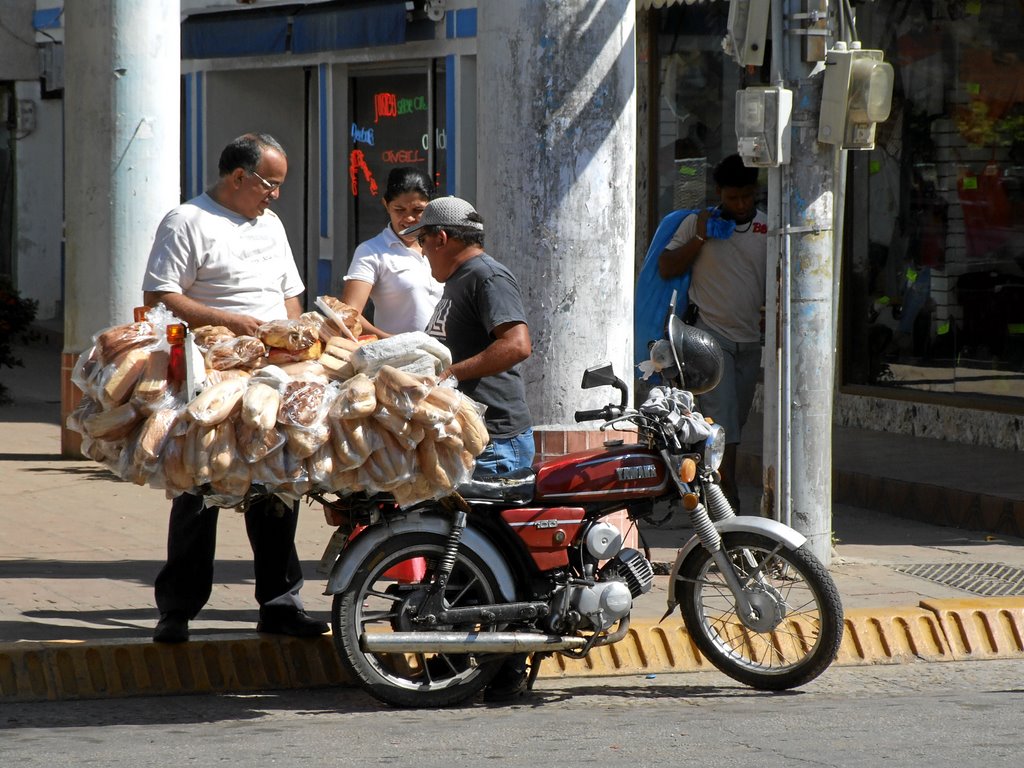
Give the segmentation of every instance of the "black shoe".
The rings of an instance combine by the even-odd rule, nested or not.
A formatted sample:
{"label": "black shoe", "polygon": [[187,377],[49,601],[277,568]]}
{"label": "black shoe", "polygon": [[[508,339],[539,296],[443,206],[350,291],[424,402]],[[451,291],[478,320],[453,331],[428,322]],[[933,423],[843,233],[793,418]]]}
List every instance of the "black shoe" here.
{"label": "black shoe", "polygon": [[154,631],[153,641],[163,643],[178,643],[188,641],[189,637],[188,620],[183,613],[173,611],[161,615]]}
{"label": "black shoe", "polygon": [[504,663],[495,677],[484,690],[484,701],[493,703],[513,701],[524,696],[528,690],[529,678],[529,673],[517,654]]}
{"label": "black shoe", "polygon": [[257,631],[262,633],[277,634],[299,637],[316,637],[329,631],[329,624],[312,618],[303,611],[287,609],[283,610],[271,610],[264,608],[260,610],[261,618],[257,626]]}

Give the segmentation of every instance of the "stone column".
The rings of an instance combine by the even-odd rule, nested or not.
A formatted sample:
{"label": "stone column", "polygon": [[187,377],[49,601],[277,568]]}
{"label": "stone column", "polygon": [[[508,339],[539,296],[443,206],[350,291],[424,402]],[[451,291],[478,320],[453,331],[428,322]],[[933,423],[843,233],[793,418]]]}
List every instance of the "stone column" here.
{"label": "stone column", "polygon": [[[62,365],[62,414],[64,418],[77,403],[78,390],[70,383],[70,372],[79,353],[90,346],[92,335],[105,327],[132,321],[132,307],[142,304],[142,279],[155,228],[164,214],[179,202],[180,1],[142,3],[135,0],[82,0],[65,4],[65,222],[66,252],[64,350]],[[62,453],[75,454],[78,449],[77,435],[62,429]]]}

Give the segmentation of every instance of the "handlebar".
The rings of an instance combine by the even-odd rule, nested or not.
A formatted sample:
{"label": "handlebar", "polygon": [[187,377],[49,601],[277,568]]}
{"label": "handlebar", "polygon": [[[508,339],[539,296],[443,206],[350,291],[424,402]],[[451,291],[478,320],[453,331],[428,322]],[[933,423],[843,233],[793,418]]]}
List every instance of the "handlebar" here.
{"label": "handlebar", "polygon": [[597,420],[607,422],[620,417],[624,414],[625,408],[618,406],[608,405],[601,409],[589,410],[583,410],[575,412],[574,417],[576,422],[591,421]]}

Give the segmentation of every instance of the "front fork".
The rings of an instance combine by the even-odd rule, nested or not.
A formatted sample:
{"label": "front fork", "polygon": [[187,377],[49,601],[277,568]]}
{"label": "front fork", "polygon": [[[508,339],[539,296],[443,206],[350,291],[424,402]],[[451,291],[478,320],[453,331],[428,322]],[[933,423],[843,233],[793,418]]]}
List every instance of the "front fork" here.
{"label": "front fork", "polygon": [[746,590],[736,574],[736,570],[723,549],[721,535],[714,524],[735,517],[735,513],[720,486],[709,477],[704,479],[702,483],[707,506],[701,502],[700,497],[679,475],[679,468],[666,449],[662,449],[661,453],[666,465],[672,469],[671,475],[682,499],[684,508],[687,509],[697,537],[701,544],[711,555],[736,601],[738,615],[754,618],[757,612],[748,599]]}

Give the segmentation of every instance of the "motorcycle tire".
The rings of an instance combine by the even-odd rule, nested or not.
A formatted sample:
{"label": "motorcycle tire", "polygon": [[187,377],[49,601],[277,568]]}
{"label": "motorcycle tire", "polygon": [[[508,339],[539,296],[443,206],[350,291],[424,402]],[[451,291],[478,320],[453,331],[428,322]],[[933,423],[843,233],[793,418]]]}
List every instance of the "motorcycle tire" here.
{"label": "motorcycle tire", "polygon": [[723,535],[722,547],[749,595],[758,616],[745,623],[738,614],[735,600],[710,552],[701,548],[694,550],[678,571],[676,588],[686,629],[702,654],[721,672],[742,683],[761,690],[787,690],[814,680],[835,660],[843,634],[843,612],[838,590],[823,564],[804,547],[794,550],[764,535],[753,533],[728,533]]}
{"label": "motorcycle tire", "polygon": [[[497,673],[504,655],[489,654],[389,653],[363,651],[359,637],[368,632],[451,631],[497,631],[498,627],[473,625],[424,627],[411,620],[415,607],[433,581],[446,547],[446,537],[428,533],[408,533],[388,539],[357,568],[347,589],[334,597],[332,612],[333,639],[343,667],[372,696],[392,706],[408,708],[435,708],[456,705],[476,696]],[[501,602],[497,580],[485,562],[464,547],[459,549],[445,593],[450,608]]]}

